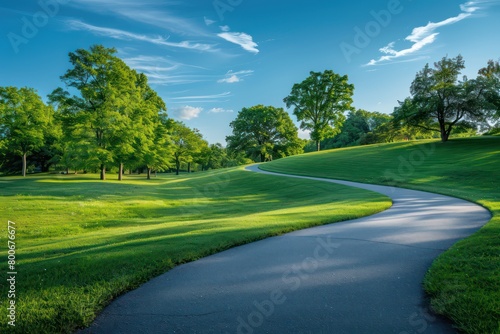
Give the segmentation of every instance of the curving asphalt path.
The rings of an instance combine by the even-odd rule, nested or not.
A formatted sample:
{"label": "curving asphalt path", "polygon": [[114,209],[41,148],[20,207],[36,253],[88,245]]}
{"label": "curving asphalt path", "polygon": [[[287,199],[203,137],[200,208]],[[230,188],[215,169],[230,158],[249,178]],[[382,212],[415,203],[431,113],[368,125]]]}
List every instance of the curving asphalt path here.
{"label": "curving asphalt path", "polygon": [[[421,285],[424,275],[434,259],[457,241],[474,233],[490,219],[490,213],[480,206],[458,199],[426,192],[341,181],[299,177],[348,185],[381,193],[393,198],[393,206],[387,211],[365,218],[307,229],[245,245],[177,267],[117,299],[103,311],[91,326],[79,333],[133,334],[144,333],[323,333],[395,333],[399,334],[428,333],[455,333],[450,323],[429,312]],[[298,177],[264,172],[251,165],[249,171],[292,177]]]}

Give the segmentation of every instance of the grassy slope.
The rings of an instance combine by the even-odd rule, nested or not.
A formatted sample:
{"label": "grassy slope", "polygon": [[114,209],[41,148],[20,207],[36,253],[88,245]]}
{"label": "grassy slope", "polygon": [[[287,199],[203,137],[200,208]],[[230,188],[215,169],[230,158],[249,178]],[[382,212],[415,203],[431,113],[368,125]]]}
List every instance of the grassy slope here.
{"label": "grassy slope", "polygon": [[486,207],[493,213],[494,217],[486,226],[473,236],[461,241],[437,259],[429,271],[424,282],[425,288],[432,298],[431,303],[435,311],[450,317],[461,331],[472,333],[500,333],[500,137],[483,137],[470,139],[456,139],[447,143],[431,142],[410,142],[368,146],[316,153],[288,158],[262,165],[262,169],[278,172],[341,179],[403,187],[424,190],[446,194],[474,201]]}
{"label": "grassy slope", "polygon": [[[392,204],[389,198],[373,193],[325,183],[276,177],[247,172],[240,168],[181,176],[163,176],[147,182],[144,176],[129,177],[121,183],[115,181],[99,182],[96,175],[58,176],[31,176],[27,178],[0,178],[0,215],[1,229],[0,259],[6,259],[6,236],[7,220],[15,221],[17,228],[18,273],[17,280],[17,324],[15,331],[19,333],[64,333],[91,322],[97,312],[118,295],[181,263],[193,260],[237,245],[300,228],[349,219],[374,213],[387,208]],[[0,282],[0,319],[0,332],[14,332],[6,326],[6,286],[3,278]],[[0,272],[7,273],[6,260],[1,260]]]}

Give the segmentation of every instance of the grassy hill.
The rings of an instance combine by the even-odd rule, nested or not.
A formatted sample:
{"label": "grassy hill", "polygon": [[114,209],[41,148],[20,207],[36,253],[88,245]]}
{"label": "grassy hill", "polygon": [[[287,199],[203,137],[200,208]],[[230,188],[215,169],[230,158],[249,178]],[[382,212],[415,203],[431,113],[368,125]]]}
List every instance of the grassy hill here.
{"label": "grassy hill", "polygon": [[70,333],[78,327],[90,324],[97,312],[117,296],[178,265],[234,246],[297,229],[360,217],[387,209],[391,204],[390,199],[382,195],[338,185],[257,174],[236,168],[232,169],[178,176],[165,174],[147,182],[144,176],[127,176],[123,182],[114,181],[100,182],[97,175],[38,175],[25,178],[13,177],[0,177],[0,259],[0,271],[7,274],[7,220],[16,222],[16,306],[17,318],[16,327],[8,327],[6,320],[8,287],[4,278],[0,282],[0,333]]}
{"label": "grassy hill", "polygon": [[436,312],[451,318],[459,329],[468,333],[500,333],[500,137],[480,137],[469,139],[457,139],[444,143],[433,141],[408,142],[367,146],[334,150],[291,157],[275,161],[261,166],[265,170],[283,173],[340,179],[423,190],[445,194],[473,201],[489,209],[494,215],[493,219],[476,234],[458,243],[436,260],[426,276],[424,286],[431,298],[431,305]]}

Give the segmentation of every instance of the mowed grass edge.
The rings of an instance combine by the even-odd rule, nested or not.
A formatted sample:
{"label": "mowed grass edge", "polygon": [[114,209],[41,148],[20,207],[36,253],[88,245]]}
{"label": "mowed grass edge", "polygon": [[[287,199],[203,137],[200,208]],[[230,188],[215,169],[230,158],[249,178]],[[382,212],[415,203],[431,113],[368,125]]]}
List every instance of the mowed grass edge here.
{"label": "mowed grass edge", "polygon": [[[357,218],[385,210],[391,206],[390,199],[379,194],[329,183],[258,174],[235,168],[181,176],[163,175],[147,182],[144,176],[129,176],[122,182],[111,180],[101,183],[96,175],[43,175],[24,178],[10,177],[0,178],[0,218],[2,235],[7,236],[7,219],[16,222],[17,269],[16,296],[17,327],[7,327],[7,286],[5,280],[1,281],[0,332],[19,333],[68,333],[90,324],[100,310],[121,294],[178,265],[239,245],[298,229]],[[2,236],[0,271],[7,273],[6,242]]]}
{"label": "mowed grass edge", "polygon": [[475,202],[489,209],[493,215],[492,220],[478,232],[472,236],[459,242],[435,260],[425,278],[424,287],[431,298],[431,305],[434,311],[450,318],[459,330],[468,333],[500,333],[500,154],[500,137],[478,137],[466,139],[455,139],[445,143],[430,141],[407,142],[375,145],[327,151],[282,159],[260,166],[264,170],[282,173],[348,180],[422,190],[454,196]]}

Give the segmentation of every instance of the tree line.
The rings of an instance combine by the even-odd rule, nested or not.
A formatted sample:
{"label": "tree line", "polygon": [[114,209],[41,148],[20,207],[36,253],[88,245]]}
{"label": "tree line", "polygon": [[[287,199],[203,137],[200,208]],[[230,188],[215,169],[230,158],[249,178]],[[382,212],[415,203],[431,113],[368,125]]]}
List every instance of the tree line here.
{"label": "tree line", "polygon": [[7,173],[21,170],[24,177],[29,165],[37,165],[41,171],[48,171],[51,165],[63,165],[67,170],[99,172],[102,180],[106,180],[106,171],[116,167],[120,181],[125,170],[146,170],[148,180],[153,171],[175,170],[178,175],[183,163],[190,169],[193,163],[204,169],[226,167],[237,165],[246,161],[243,156],[231,155],[219,144],[209,145],[198,130],[189,128],[184,124],[168,118],[165,103],[150,86],[146,76],[133,70],[117,57],[115,49],[96,45],[87,50],[80,49],[69,54],[71,67],[61,78],[67,89],[57,88],[49,95],[47,105],[33,88],[0,87],[0,169]]}
{"label": "tree line", "polygon": [[470,79],[461,75],[466,66],[461,55],[454,58],[445,57],[431,67],[428,63],[416,76],[411,85],[410,91],[411,95],[399,103],[391,115],[363,110],[356,110],[353,106],[354,85],[350,84],[347,75],[342,76],[330,70],[322,72],[310,72],[310,76],[300,83],[293,85],[290,95],[283,100],[287,108],[293,108],[293,112],[300,124],[300,129],[309,131],[312,140],[301,143],[297,136],[297,129],[288,115],[283,109],[260,106],[242,110],[235,121],[231,123],[233,135],[226,138],[229,149],[243,151],[255,161],[266,161],[285,156],[324,149],[416,139],[439,138],[445,143],[453,132],[457,136],[469,136],[481,133],[493,133],[500,132],[500,66],[498,62],[490,60],[485,68],[480,69],[476,78]]}
{"label": "tree line", "polygon": [[500,104],[500,64],[490,60],[474,80],[460,75],[465,67],[463,57],[444,58],[431,67],[428,63],[416,76],[410,88],[411,95],[399,103],[391,115],[354,109],[352,97],[355,89],[346,75],[342,76],[330,70],[311,73],[303,82],[294,84],[289,95],[283,100],[287,108],[291,108],[302,129],[310,132],[311,141],[299,139],[298,130],[288,113],[282,108],[259,105],[242,109],[231,125],[232,135],[226,137],[227,148],[220,144],[209,145],[200,132],[168,117],[166,103],[149,85],[147,76],[128,67],[116,54],[116,49],[95,45],[88,50],[80,49],[69,54],[71,67],[60,79],[67,89],[57,88],[49,96],[46,104],[33,88],[0,87],[0,170],[5,173],[21,172],[25,176],[29,166],[38,166],[40,171],[48,171],[52,165],[63,166],[66,170],[99,172],[102,180],[106,179],[106,171],[116,169],[120,181],[126,170],[146,171],[148,180],[153,172],[171,170],[178,174],[183,167],[189,172],[195,167],[202,170],[221,168],[254,162],[262,162],[310,151],[333,148],[439,136],[445,143],[452,133],[468,135],[499,128]]}

